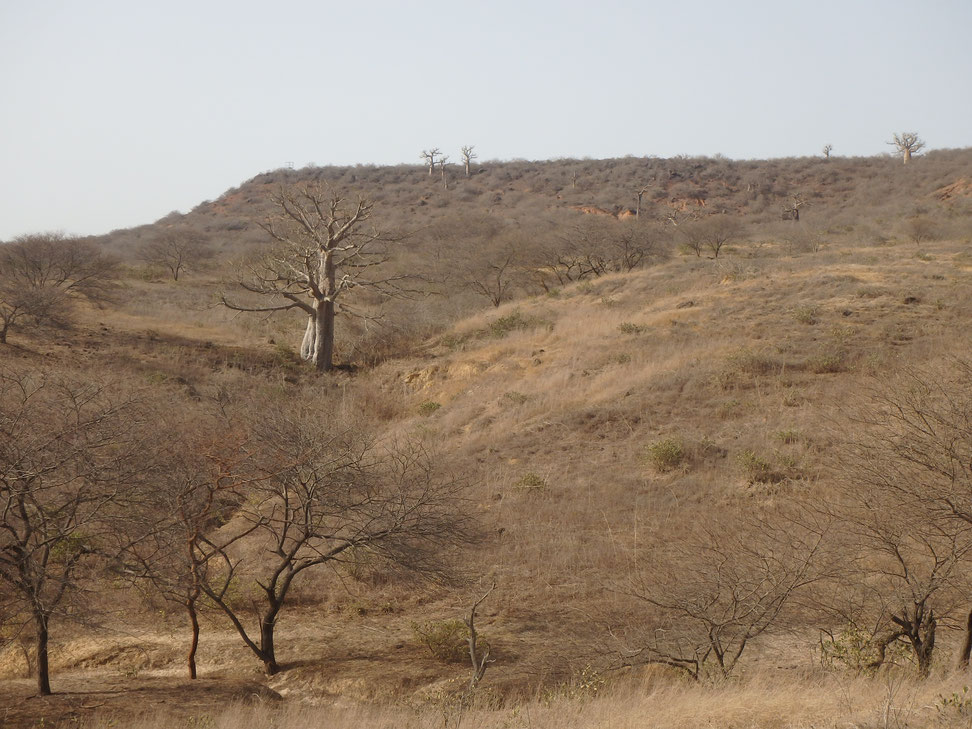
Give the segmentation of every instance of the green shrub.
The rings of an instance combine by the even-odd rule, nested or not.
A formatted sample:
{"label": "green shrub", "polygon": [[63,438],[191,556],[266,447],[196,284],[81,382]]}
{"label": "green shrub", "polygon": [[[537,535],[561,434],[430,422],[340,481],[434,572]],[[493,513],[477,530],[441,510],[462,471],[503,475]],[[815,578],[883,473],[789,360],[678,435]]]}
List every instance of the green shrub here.
{"label": "green shrub", "polygon": [[[438,660],[445,662],[454,663],[469,661],[469,649],[468,645],[469,629],[462,620],[452,619],[439,621],[428,621],[424,623],[412,623],[412,630],[416,639],[429,650],[432,656]],[[481,644],[486,643],[477,635],[477,642]]]}
{"label": "green shrub", "polygon": [[527,491],[537,491],[544,490],[548,485],[546,480],[535,472],[530,472],[526,474],[514,484],[514,488]]}
{"label": "green shrub", "polygon": [[624,334],[637,335],[646,331],[647,327],[643,325],[639,325],[631,322],[622,322],[618,327],[619,331]]}
{"label": "green shrub", "polygon": [[649,444],[646,448],[646,461],[658,471],[663,473],[673,470],[681,465],[685,456],[684,448],[681,442],[674,438],[668,438]]}
{"label": "green shrub", "polygon": [[434,413],[441,408],[441,404],[433,401],[425,401],[418,407],[419,415],[428,416]]}
{"label": "green shrub", "polygon": [[529,400],[528,396],[517,391],[511,391],[504,394],[504,399],[515,405],[520,405],[524,404]]}
{"label": "green shrub", "polygon": [[489,323],[489,334],[495,338],[502,338],[514,331],[531,328],[532,324],[530,319],[526,317],[517,309],[505,316],[503,316]]}
{"label": "green shrub", "polygon": [[820,374],[842,372],[845,368],[845,356],[843,351],[833,351],[819,354],[808,361],[808,369],[815,374]]}
{"label": "green shrub", "polygon": [[770,462],[751,450],[746,450],[739,454],[738,459],[747,476],[749,483],[776,483],[785,480],[785,476],[777,471]]}
{"label": "green shrub", "polygon": [[791,444],[799,442],[802,438],[801,432],[790,429],[786,429],[777,432],[776,436],[783,444]]}
{"label": "green shrub", "polygon": [[796,309],[793,313],[794,318],[800,323],[810,325],[817,323],[817,307],[813,306],[804,306]]}

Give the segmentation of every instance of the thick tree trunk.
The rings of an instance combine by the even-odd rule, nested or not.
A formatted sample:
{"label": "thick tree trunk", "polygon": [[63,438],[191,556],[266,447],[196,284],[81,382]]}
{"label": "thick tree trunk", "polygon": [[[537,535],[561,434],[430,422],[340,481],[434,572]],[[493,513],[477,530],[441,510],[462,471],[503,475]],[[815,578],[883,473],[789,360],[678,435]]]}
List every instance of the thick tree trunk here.
{"label": "thick tree trunk", "polygon": [[35,614],[37,661],[37,679],[38,693],[43,696],[47,696],[52,694],[49,675],[48,644],[49,640],[48,623],[48,617],[42,614]]}
{"label": "thick tree trunk", "polygon": [[959,654],[958,665],[961,668],[968,668],[970,660],[970,654],[972,654],[972,610],[968,615],[962,647]]}
{"label": "thick tree trunk", "polygon": [[317,315],[315,323],[315,351],[313,361],[319,371],[329,371],[333,366],[334,332],[335,308],[333,301],[327,300],[321,302],[317,310]]}
{"label": "thick tree trunk", "polygon": [[903,149],[903,164],[908,164],[911,159],[912,154],[910,149]]}
{"label": "thick tree trunk", "polygon": [[190,679],[197,679],[197,673],[195,658],[198,646],[199,636],[199,624],[194,600],[189,600],[186,604],[187,609],[190,618],[192,634],[190,647],[187,658],[189,674]]}
{"label": "thick tree trunk", "polygon": [[314,361],[314,357],[316,350],[316,316],[308,316],[308,320],[300,349],[300,357],[305,361]]}

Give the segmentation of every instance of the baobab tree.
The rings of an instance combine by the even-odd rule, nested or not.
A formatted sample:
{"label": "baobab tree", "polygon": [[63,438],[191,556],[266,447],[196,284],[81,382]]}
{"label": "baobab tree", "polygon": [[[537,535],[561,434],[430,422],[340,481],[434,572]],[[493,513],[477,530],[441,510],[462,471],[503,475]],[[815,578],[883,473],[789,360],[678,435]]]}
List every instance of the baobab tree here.
{"label": "baobab tree", "polygon": [[466,177],[470,177],[470,167],[473,159],[477,158],[477,156],[474,152],[474,146],[461,146],[461,153]]}
{"label": "baobab tree", "polygon": [[421,151],[420,157],[425,160],[428,165],[429,171],[429,176],[433,175],[435,168],[437,159],[441,153],[440,148],[431,148],[431,149]]}
{"label": "baobab tree", "polygon": [[438,164],[442,182],[445,189],[448,189],[447,166],[449,163],[449,158],[446,154],[440,157]]}
{"label": "baobab tree", "polygon": [[[259,225],[274,242],[273,248],[257,262],[247,268],[236,282],[244,291],[270,299],[269,303],[261,304],[221,297],[222,304],[235,311],[252,312],[273,312],[298,309],[308,316],[300,352],[301,358],[314,364],[319,371],[333,368],[335,325],[338,300],[357,289],[366,288],[388,295],[403,292],[397,283],[407,278],[403,276],[380,278],[366,275],[387,259],[384,238],[377,228],[368,226],[375,204],[362,197],[351,203],[325,184],[309,183],[282,189],[270,197],[277,211]],[[342,312],[357,313],[344,305]]]}
{"label": "baobab tree", "polygon": [[654,181],[651,182],[640,187],[636,194],[637,196],[637,204],[635,216],[636,218],[640,218],[640,214],[642,205],[643,197],[654,185]]}
{"label": "baobab tree", "polygon": [[829,160],[833,147],[833,145],[828,143],[824,145],[822,151],[824,155],[825,159]]}
{"label": "baobab tree", "polygon": [[886,143],[890,145],[895,146],[902,155],[903,159],[903,164],[907,164],[911,159],[912,155],[917,153],[925,146],[925,142],[918,137],[917,133],[913,132],[904,132],[900,134],[894,134],[892,141]]}

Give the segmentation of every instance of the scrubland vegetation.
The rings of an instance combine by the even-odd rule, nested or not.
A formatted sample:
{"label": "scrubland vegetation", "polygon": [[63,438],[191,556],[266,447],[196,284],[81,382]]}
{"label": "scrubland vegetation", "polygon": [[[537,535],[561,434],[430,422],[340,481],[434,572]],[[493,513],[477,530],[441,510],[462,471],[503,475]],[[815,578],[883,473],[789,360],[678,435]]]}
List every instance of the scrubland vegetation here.
{"label": "scrubland vegetation", "polygon": [[[969,726],[972,716],[968,669],[972,622],[972,151],[933,151],[905,165],[893,158],[744,161],[690,158],[470,163],[432,176],[424,166],[313,168],[265,173],[188,213],[95,239],[36,235],[0,245],[0,641],[0,715],[5,726],[123,726],[846,727]],[[340,252],[332,270],[323,261],[325,249]]]}

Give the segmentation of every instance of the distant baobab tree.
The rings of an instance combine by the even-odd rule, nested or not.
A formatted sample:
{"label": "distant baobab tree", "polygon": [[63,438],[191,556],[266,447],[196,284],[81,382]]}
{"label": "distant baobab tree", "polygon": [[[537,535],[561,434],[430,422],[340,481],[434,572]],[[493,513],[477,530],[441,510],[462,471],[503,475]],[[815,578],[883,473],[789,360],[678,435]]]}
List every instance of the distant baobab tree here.
{"label": "distant baobab tree", "polygon": [[800,195],[793,195],[789,201],[781,206],[781,219],[784,221],[790,220],[797,221],[801,220],[799,211],[801,207],[808,205],[807,201]]}
{"label": "distant baobab tree", "polygon": [[430,148],[432,149],[422,151],[420,157],[425,160],[429,168],[429,176],[433,175],[435,169],[437,156],[438,158],[442,151],[438,148]]}
{"label": "distant baobab tree", "polygon": [[636,218],[640,218],[640,214],[642,205],[643,196],[650,188],[654,186],[655,182],[653,181],[649,183],[644,185],[638,190],[636,194],[637,198],[637,205],[635,215]]}
{"label": "distant baobab tree", "polygon": [[446,167],[449,163],[449,157],[446,155],[444,155],[439,158],[438,165],[442,182],[445,189],[448,189],[448,180],[446,172]]}
{"label": "distant baobab tree", "polygon": [[825,158],[829,160],[833,147],[833,145],[828,143],[829,144],[825,144],[822,150]]}
{"label": "distant baobab tree", "polygon": [[917,133],[913,132],[904,132],[900,134],[894,134],[892,141],[887,142],[887,144],[895,146],[903,157],[903,164],[907,164],[911,159],[912,155],[917,153],[925,146],[925,142],[918,137]]}
{"label": "distant baobab tree", "polygon": [[461,151],[466,177],[470,177],[470,167],[472,160],[478,156],[474,152],[474,146],[462,146]]}

